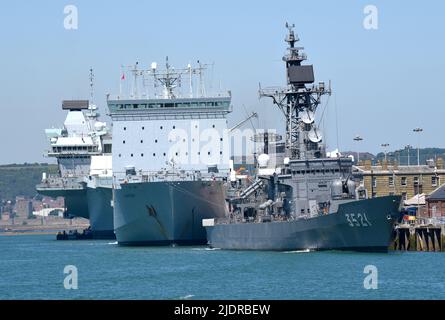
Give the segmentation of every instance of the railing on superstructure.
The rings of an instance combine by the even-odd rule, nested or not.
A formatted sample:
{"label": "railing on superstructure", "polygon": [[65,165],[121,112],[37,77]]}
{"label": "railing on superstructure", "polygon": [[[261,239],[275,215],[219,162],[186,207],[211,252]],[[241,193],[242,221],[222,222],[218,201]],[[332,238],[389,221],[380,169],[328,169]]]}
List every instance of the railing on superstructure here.
{"label": "railing on superstructure", "polygon": [[37,190],[44,190],[42,189],[49,190],[53,189],[76,190],[81,190],[86,188],[79,177],[70,177],[66,176],[62,177],[59,175],[49,175],[46,179],[42,180],[42,182],[36,186]]}
{"label": "railing on superstructure", "polygon": [[219,169],[218,172],[209,172],[205,170],[182,170],[178,169],[178,170],[139,171],[137,171],[133,174],[128,174],[125,172],[114,172],[113,175],[114,182],[117,184],[135,183],[148,182],[160,182],[167,181],[165,182],[188,181],[228,181],[230,170],[228,169]]}

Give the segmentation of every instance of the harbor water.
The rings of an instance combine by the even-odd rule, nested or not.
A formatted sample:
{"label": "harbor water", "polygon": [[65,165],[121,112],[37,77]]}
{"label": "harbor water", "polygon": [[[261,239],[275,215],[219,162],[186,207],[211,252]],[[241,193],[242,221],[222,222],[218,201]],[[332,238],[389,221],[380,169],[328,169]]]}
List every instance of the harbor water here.
{"label": "harbor water", "polygon": [[[445,264],[445,255],[441,253],[417,252],[391,252],[387,254],[375,254],[343,252],[258,252],[212,250],[205,247],[121,247],[110,241],[56,241],[54,235],[19,235],[15,236],[0,236],[0,299],[274,299],[445,299],[445,280],[442,269]],[[76,266],[78,273],[78,290],[68,290],[64,288],[64,268],[68,265]],[[365,289],[364,281],[368,274],[364,274],[365,267],[370,265],[377,268],[377,289]]]}

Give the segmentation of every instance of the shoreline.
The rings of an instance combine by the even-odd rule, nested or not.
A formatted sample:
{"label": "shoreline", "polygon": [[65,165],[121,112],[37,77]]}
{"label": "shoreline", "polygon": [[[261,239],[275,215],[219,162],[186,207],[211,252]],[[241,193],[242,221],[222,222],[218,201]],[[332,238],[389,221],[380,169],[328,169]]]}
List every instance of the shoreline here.
{"label": "shoreline", "polygon": [[73,225],[65,224],[55,224],[53,225],[6,225],[0,226],[0,236],[26,235],[41,235],[45,234],[50,235],[55,235],[59,232],[75,230],[81,231],[88,228],[90,224],[77,224]]}

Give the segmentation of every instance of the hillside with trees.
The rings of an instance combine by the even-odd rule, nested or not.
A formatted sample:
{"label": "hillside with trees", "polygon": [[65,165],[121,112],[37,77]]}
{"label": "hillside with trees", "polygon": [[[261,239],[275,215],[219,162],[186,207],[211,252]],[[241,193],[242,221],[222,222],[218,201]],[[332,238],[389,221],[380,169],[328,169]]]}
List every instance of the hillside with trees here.
{"label": "hillside with trees", "polygon": [[40,183],[42,177],[42,173],[45,172],[51,174],[57,173],[57,165],[44,163],[40,164],[38,163],[30,164],[26,163],[22,164],[0,165],[0,200],[13,200],[17,196],[25,196],[32,197],[36,195],[37,193],[35,189],[36,184]]}

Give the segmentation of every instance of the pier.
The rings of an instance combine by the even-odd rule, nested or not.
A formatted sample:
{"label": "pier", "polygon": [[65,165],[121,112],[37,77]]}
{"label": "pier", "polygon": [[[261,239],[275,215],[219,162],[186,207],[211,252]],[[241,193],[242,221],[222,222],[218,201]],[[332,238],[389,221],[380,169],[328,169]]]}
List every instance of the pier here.
{"label": "pier", "polygon": [[413,225],[407,224],[401,224],[396,227],[394,231],[394,240],[390,246],[390,250],[403,251],[413,251],[436,252],[445,252],[445,225],[441,224],[417,224]]}

